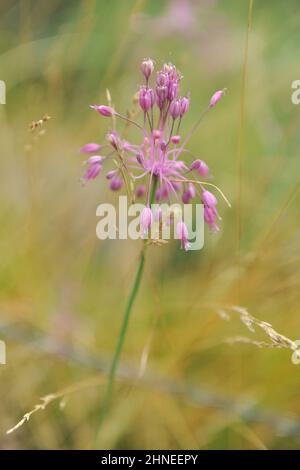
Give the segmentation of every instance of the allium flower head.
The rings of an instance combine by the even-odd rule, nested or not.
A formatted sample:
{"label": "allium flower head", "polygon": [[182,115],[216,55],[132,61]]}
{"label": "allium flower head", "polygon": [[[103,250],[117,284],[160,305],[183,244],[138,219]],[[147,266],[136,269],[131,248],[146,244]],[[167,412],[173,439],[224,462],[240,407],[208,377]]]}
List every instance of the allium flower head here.
{"label": "allium flower head", "polygon": [[[191,161],[190,154],[187,145],[191,137],[197,129],[204,114],[214,107],[224,94],[224,90],[217,90],[208,102],[207,108],[193,127],[191,132],[185,134],[181,132],[184,124],[184,118],[190,107],[190,96],[186,94],[180,95],[180,90],[182,82],[182,75],[172,63],[165,63],[159,71],[154,75],[154,62],[150,59],[144,59],[141,64],[141,70],[144,80],[139,89],[138,96],[141,118],[140,122],[133,121],[131,113],[125,115],[120,113],[109,105],[96,105],[90,106],[102,116],[108,118],[113,117],[112,130],[107,135],[107,145],[101,147],[101,153],[107,149],[104,156],[92,156],[87,162],[87,170],[84,176],[85,181],[96,178],[104,165],[111,162],[111,166],[106,174],[109,186],[112,191],[117,191],[124,187],[132,201],[137,197],[144,200],[145,207],[141,214],[141,226],[143,230],[148,230],[156,218],[157,211],[152,212],[150,203],[175,200],[187,204],[193,201],[204,204],[204,218],[209,227],[214,230],[218,229],[216,222],[218,215],[216,207],[217,201],[215,195],[205,189],[206,184],[222,193],[216,186],[205,181],[200,181],[198,177],[207,177],[209,173],[208,165],[203,161],[197,158]],[[126,126],[134,125],[140,133],[137,142],[130,142],[124,139],[115,126],[118,119],[126,121]],[[188,249],[188,235],[186,225],[181,221],[177,226],[177,232],[180,236],[183,248]],[[81,152],[90,154],[98,152],[100,148],[99,144],[90,143],[82,147]]]}

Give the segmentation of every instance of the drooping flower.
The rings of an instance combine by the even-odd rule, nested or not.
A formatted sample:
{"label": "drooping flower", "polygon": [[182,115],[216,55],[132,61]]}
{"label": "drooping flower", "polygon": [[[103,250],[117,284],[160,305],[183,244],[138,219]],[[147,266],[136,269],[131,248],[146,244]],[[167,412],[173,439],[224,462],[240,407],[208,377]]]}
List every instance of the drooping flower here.
{"label": "drooping flower", "polygon": [[98,152],[101,148],[101,145],[100,145],[96,143],[88,143],[84,145],[80,150],[81,153],[88,153],[86,154]]}
{"label": "drooping flower", "polygon": [[224,94],[224,90],[219,90],[215,92],[210,101],[210,107],[214,107],[220,100]]}
{"label": "drooping flower", "polygon": [[209,169],[206,163],[203,161],[199,159],[198,159],[193,162],[192,163],[190,167],[191,170],[196,170],[202,176],[207,176],[209,172]]}
{"label": "drooping flower", "polygon": [[206,190],[202,192],[202,200],[204,204],[210,207],[212,207],[216,206],[217,202],[217,200],[216,198],[210,191]]}
{"label": "drooping flower", "polygon": [[177,235],[181,241],[181,245],[184,250],[186,251],[190,248],[190,244],[188,240],[188,230],[186,225],[183,221],[179,221],[176,228],[177,230]]}
{"label": "drooping flower", "polygon": [[144,208],[141,213],[140,221],[141,229],[143,233],[147,232],[147,230],[151,227],[153,220],[153,216],[152,211],[150,207],[144,207]]}
{"label": "drooping flower", "polygon": [[117,191],[121,189],[123,185],[123,181],[121,177],[115,176],[111,181],[110,185],[110,189],[113,191]]}
{"label": "drooping flower", "polygon": [[102,168],[103,157],[99,156],[92,156],[85,162],[88,166],[85,174],[82,179],[88,180],[95,179],[99,174]]}
{"label": "drooping flower", "polygon": [[95,110],[100,114],[105,117],[111,117],[115,112],[113,108],[109,106],[103,105],[91,105],[91,108]]}

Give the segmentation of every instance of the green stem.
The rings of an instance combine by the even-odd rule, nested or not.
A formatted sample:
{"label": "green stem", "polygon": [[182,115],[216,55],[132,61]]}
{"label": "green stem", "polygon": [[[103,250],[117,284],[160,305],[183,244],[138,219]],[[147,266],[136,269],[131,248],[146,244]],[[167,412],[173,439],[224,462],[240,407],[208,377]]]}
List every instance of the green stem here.
{"label": "green stem", "polygon": [[[141,252],[138,266],[133,286],[128,299],[124,314],[123,320],[114,354],[112,363],[109,374],[100,416],[100,420],[97,437],[97,441],[108,409],[110,404],[111,396],[112,398],[113,387],[121,354],[125,339],[130,317],[131,311],[137,295],[141,282],[145,261],[145,254],[146,246],[145,243]],[[157,178],[155,177],[153,181],[150,202],[151,205],[154,200],[157,183]]]}

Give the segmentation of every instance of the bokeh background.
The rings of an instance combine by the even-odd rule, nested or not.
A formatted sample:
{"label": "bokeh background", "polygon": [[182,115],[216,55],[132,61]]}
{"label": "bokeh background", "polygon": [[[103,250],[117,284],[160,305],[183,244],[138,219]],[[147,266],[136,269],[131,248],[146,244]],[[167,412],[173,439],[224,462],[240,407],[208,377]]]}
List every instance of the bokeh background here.
{"label": "bokeh background", "polygon": [[[217,234],[207,232],[203,251],[183,253],[175,243],[148,249],[145,276],[130,322],[112,403],[100,437],[101,447],[116,449],[259,449],[300,448],[300,366],[292,365],[290,349],[261,347],[251,343],[228,343],[228,338],[246,337],[253,341],[270,341],[259,327],[252,333],[229,307],[235,304],[245,308],[258,319],[271,323],[278,332],[293,340],[300,339],[299,177],[300,107],[291,103],[291,82],[299,78],[300,17],[298,0],[253,2],[235,0],[125,0],[81,0],[62,1],[2,0],[0,7],[0,79],[7,83],[6,105],[0,105],[0,217],[1,221],[0,256],[0,338],[7,343],[7,365],[0,365],[0,445],[2,449],[94,449],[107,374],[141,246],[135,241],[99,241],[95,234],[97,204],[114,199],[102,177],[83,188],[78,181],[82,173],[82,159],[77,150],[86,142],[104,140],[107,122],[89,110],[89,103],[105,102],[108,87],[119,110],[126,111],[141,80],[139,65],[143,57],[152,57],[159,66],[165,61],[173,61],[184,74],[183,89],[191,92],[191,108],[182,128],[187,132],[216,89],[227,87],[227,95],[206,118],[190,144],[191,151],[208,162],[215,180],[231,200],[232,210],[219,201],[223,229]],[[12,434],[5,433],[48,394],[58,394]],[[42,133],[29,131],[29,125],[47,113],[51,116]]]}

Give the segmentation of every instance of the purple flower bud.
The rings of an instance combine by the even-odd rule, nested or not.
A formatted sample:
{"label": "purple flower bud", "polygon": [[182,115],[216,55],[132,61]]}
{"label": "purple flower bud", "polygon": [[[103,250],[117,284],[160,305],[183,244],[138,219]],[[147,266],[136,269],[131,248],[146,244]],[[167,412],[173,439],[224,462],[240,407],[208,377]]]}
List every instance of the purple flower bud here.
{"label": "purple flower bud", "polygon": [[92,105],[91,108],[94,109],[100,113],[98,114],[100,114],[105,117],[111,117],[114,113],[115,115],[115,111],[112,107],[104,105]]}
{"label": "purple flower bud", "polygon": [[141,64],[141,70],[147,81],[153,72],[154,68],[154,64],[152,60],[150,59],[144,59]]}
{"label": "purple flower bud", "polygon": [[164,152],[165,151],[167,147],[167,143],[165,141],[161,141],[163,142],[160,142],[160,149]]}
{"label": "purple flower bud", "polygon": [[153,130],[152,135],[153,135],[153,139],[156,140],[160,138],[162,134],[160,130]]}
{"label": "purple flower bud", "polygon": [[170,181],[171,184],[173,188],[176,192],[180,191],[181,187],[181,183],[176,181]]}
{"label": "purple flower bud", "polygon": [[175,135],[171,137],[171,142],[176,145],[177,144],[179,144],[181,139],[182,138],[178,135]]}
{"label": "purple flower bud", "polygon": [[141,87],[139,94],[139,103],[143,111],[146,112],[152,108],[155,102],[155,96],[154,92],[151,88]]}
{"label": "purple flower bud", "polygon": [[183,97],[182,99],[181,97],[180,108],[180,116],[183,117],[183,115],[187,113],[189,109],[189,98],[187,97]]}
{"label": "purple flower bud", "polygon": [[87,144],[83,146],[80,150],[81,153],[94,153],[101,149],[100,148],[102,146],[96,143],[87,143]]}
{"label": "purple flower bud", "polygon": [[179,84],[177,80],[169,83],[168,90],[168,98],[170,102],[176,98],[177,98],[179,90]]}
{"label": "purple flower bud", "polygon": [[160,187],[161,192],[160,195],[161,199],[168,199],[169,195],[169,190],[167,186],[168,185],[164,185]]}
{"label": "purple flower bud", "polygon": [[205,162],[201,160],[198,159],[191,163],[190,170],[197,170],[201,176],[207,176],[209,169]]}
{"label": "purple flower bud", "polygon": [[169,78],[168,74],[163,72],[159,72],[157,75],[157,77],[156,82],[158,87],[167,87],[169,84]]}
{"label": "purple flower bud", "polygon": [[210,107],[214,107],[218,102],[220,100],[224,93],[224,90],[219,90],[215,92],[210,101]]}
{"label": "purple flower bud", "polygon": [[180,116],[181,110],[181,101],[179,100],[173,100],[170,106],[170,113],[172,117],[174,120],[178,118]]}
{"label": "purple flower bud", "polygon": [[215,207],[204,206],[204,218],[205,222],[209,225],[210,229],[214,231],[218,231],[219,229],[215,221],[217,214]]}
{"label": "purple flower bud", "polygon": [[91,158],[90,156],[86,162],[89,165],[91,165],[95,163],[102,163],[104,159],[104,157],[100,156],[91,156]]}
{"label": "purple flower bud", "polygon": [[218,202],[215,196],[209,191],[206,190],[202,192],[202,202],[209,207],[213,207],[216,206],[217,202]]}
{"label": "purple flower bud", "polygon": [[196,197],[196,193],[195,186],[191,183],[189,183],[187,191],[188,191],[190,195],[190,199],[191,197],[192,199]]}
{"label": "purple flower bud", "polygon": [[188,241],[188,230],[186,225],[183,221],[179,221],[176,228],[177,234],[177,235],[181,241],[181,245],[184,250],[186,251],[189,249],[190,245],[190,244]]}
{"label": "purple flower bud", "polygon": [[142,166],[144,166],[144,157],[142,153],[138,153],[136,156],[137,162]]}
{"label": "purple flower bud", "polygon": [[148,207],[144,207],[144,208],[142,211],[140,218],[140,223],[143,234],[144,233],[149,229],[152,224],[153,218],[152,212],[150,208]]}
{"label": "purple flower bud", "polygon": [[107,139],[110,144],[116,149],[117,149],[119,144],[119,140],[117,136],[116,132],[112,131],[114,132],[109,132],[107,135]]}
{"label": "purple flower bud", "polygon": [[135,193],[137,198],[140,198],[144,196],[146,192],[146,188],[145,185],[141,184],[143,185],[139,185],[136,189]]}
{"label": "purple flower bud", "polygon": [[113,191],[117,191],[121,188],[123,184],[123,180],[119,177],[114,177],[111,181],[110,185],[110,189]]}
{"label": "purple flower bud", "polygon": [[190,195],[188,191],[187,190],[183,192],[182,197],[182,201],[184,204],[188,204],[190,201]]}
{"label": "purple flower bud", "polygon": [[156,99],[159,109],[162,109],[167,98],[168,94],[168,90],[167,86],[157,86],[156,89],[156,93],[157,99]]}
{"label": "purple flower bud", "polygon": [[117,171],[115,170],[111,170],[106,174],[106,178],[109,180],[111,180],[116,175]]}
{"label": "purple flower bud", "polygon": [[184,204],[186,204],[190,202],[190,200],[196,197],[196,191],[194,186],[191,182],[190,184],[189,182],[188,187],[185,191],[182,196],[182,200]]}
{"label": "purple flower bud", "polygon": [[[96,162],[89,162],[89,165],[84,176],[82,177],[86,180],[92,180],[96,178],[99,174],[102,169],[102,166],[100,162],[94,161]],[[91,158],[93,158],[92,156]]]}

